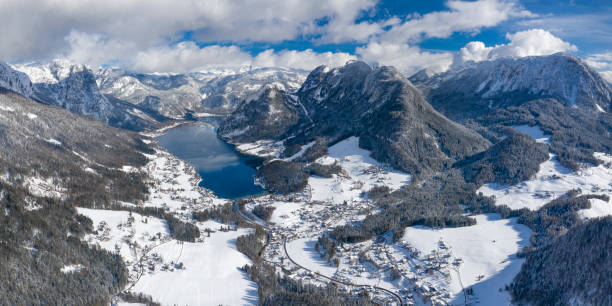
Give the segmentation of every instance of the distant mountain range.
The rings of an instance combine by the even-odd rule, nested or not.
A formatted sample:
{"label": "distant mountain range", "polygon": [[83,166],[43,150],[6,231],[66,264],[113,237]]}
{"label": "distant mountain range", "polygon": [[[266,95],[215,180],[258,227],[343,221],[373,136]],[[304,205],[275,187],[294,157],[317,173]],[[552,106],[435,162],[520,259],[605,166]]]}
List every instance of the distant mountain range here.
{"label": "distant mountain range", "polygon": [[45,64],[32,63],[10,66],[3,64],[1,74],[5,80],[0,80],[5,87],[47,104],[60,106],[78,114],[92,115],[104,122],[117,127],[138,130],[153,127],[160,121],[171,119],[182,119],[188,114],[197,116],[201,114],[226,115],[235,109],[241,100],[257,91],[260,87],[267,84],[286,91],[296,91],[305,78],[305,72],[273,68],[267,68],[224,70],[215,70],[186,74],[139,74],[111,68],[94,71],[85,66],[62,60],[56,60]]}
{"label": "distant mountain range", "polygon": [[219,115],[228,115],[245,98],[258,90],[262,86],[267,84],[289,92],[297,90],[305,77],[306,72],[275,68],[263,68],[249,69],[244,68],[232,70],[214,70],[184,74],[169,75],[165,74],[137,74],[115,69],[104,69],[96,72],[97,83],[103,93],[124,101],[141,106],[149,110],[171,118],[183,118],[187,112],[198,113],[207,113]]}

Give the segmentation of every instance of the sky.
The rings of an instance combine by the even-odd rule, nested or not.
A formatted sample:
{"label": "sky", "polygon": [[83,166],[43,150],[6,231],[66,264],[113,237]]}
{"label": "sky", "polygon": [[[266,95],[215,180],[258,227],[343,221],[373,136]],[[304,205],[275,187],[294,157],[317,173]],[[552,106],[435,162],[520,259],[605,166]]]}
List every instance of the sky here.
{"label": "sky", "polygon": [[607,79],[612,82],[612,1],[598,0],[589,1],[571,0],[547,1],[525,0],[456,0],[442,1],[380,0],[67,0],[0,0],[0,60],[10,62],[43,62],[58,58],[88,65],[92,68],[114,66],[136,72],[182,73],[220,67],[269,66],[310,70],[322,64],[338,66],[356,58],[372,64],[393,65],[408,76],[424,68],[443,71],[466,62],[487,60],[503,57],[517,57],[568,52],[583,58]]}

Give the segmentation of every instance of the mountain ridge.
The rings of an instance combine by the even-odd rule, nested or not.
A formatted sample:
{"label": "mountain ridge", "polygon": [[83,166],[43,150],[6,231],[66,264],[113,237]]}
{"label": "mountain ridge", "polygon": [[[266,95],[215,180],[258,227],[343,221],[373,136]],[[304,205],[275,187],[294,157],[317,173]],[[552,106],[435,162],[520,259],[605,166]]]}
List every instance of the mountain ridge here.
{"label": "mountain ridge", "polygon": [[[484,138],[449,120],[435,110],[423,99],[418,90],[395,69],[391,67],[382,67],[374,69],[363,62],[356,61],[333,69],[325,66],[321,66],[313,70],[295,95],[279,92],[283,97],[283,105],[294,104],[286,108],[289,117],[298,117],[297,123],[292,123],[284,126],[283,130],[273,135],[264,132],[265,128],[249,125],[252,117],[248,112],[249,103],[245,101],[241,107],[223,122],[219,130],[219,136],[231,142],[252,141],[268,137],[278,140],[290,138],[292,142],[304,144],[316,137],[326,137],[330,143],[340,140],[351,135],[360,136],[360,145],[372,151],[374,157],[388,162],[399,169],[418,174],[442,169],[447,162],[483,150],[490,145]],[[259,104],[278,104],[279,99],[258,99]],[[418,146],[409,145],[418,142]],[[248,130],[248,137],[243,136]]]}

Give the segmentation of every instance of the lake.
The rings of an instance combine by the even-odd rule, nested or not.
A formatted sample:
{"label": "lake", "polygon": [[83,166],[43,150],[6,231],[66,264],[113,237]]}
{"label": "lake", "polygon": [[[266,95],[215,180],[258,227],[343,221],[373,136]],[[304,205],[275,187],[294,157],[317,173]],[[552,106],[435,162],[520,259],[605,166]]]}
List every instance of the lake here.
{"label": "lake", "polygon": [[185,124],[168,130],[166,134],[158,137],[159,144],[172,154],[190,163],[196,170],[202,178],[200,185],[214,192],[218,197],[232,199],[264,193],[262,188],[254,184],[255,169],[248,165],[254,161],[236,151],[234,147],[217,138],[215,129],[212,125],[201,122],[191,124]]}

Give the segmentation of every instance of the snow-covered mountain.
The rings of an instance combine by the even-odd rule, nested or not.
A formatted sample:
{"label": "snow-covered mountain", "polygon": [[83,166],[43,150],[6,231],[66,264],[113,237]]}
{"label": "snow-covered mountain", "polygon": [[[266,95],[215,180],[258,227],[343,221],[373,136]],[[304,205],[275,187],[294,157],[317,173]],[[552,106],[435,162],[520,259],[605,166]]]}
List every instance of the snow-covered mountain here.
{"label": "snow-covered mountain", "polygon": [[100,90],[97,84],[96,76],[89,67],[64,60],[55,60],[49,63],[32,63],[13,65],[13,68],[29,78],[32,82],[30,94],[23,94],[45,104],[60,106],[76,114],[91,115],[103,122],[113,126],[130,129],[141,130],[145,128],[155,126],[163,117],[156,114],[147,112],[147,110],[104,95]]}
{"label": "snow-covered mountain", "polygon": [[579,58],[566,53],[559,53],[547,56],[536,56],[517,58],[501,58],[493,61],[471,62],[443,73],[425,78],[424,72],[410,78],[422,91],[428,100],[435,108],[451,118],[461,119],[489,112],[489,110],[514,106],[533,100],[545,98],[553,98],[565,105],[595,112],[611,111],[612,87],[595,71]]}
{"label": "snow-covered mountain", "polygon": [[29,76],[33,84],[35,91],[35,97],[42,102],[53,105],[57,105],[77,114],[93,115],[105,123],[109,123],[116,115],[114,107],[99,90],[97,86],[95,77],[91,70],[84,65],[76,64],[62,60],[56,60],[50,63],[40,64],[34,63],[14,66],[16,69],[21,71]]}
{"label": "snow-covered mountain", "polygon": [[235,109],[242,100],[256,92],[264,85],[270,85],[285,91],[296,91],[305,78],[307,72],[277,68],[264,68],[250,69],[245,67],[234,69],[220,69],[184,74],[138,74],[116,69],[105,69],[97,71],[97,81],[102,92],[117,98],[143,107],[172,118],[182,118],[187,112],[219,114],[226,115]]}
{"label": "snow-covered mountain", "polygon": [[6,63],[0,62],[0,87],[5,87],[3,88],[9,89],[26,97],[31,97],[33,93],[33,89],[31,81],[25,73],[17,71],[12,68]]}
{"label": "snow-covered mountain", "polygon": [[433,109],[423,98],[418,90],[393,67],[382,67],[375,69],[364,63],[358,61],[333,69],[323,65],[312,71],[300,89],[295,95],[276,90],[266,90],[255,100],[246,100],[220,127],[218,135],[235,143],[267,139],[281,140],[286,139],[305,145],[315,137],[325,137],[332,143],[352,135],[360,136],[360,145],[373,152],[373,156],[402,170],[417,174],[443,168],[446,162],[484,150],[490,144],[485,139],[448,119]]}

